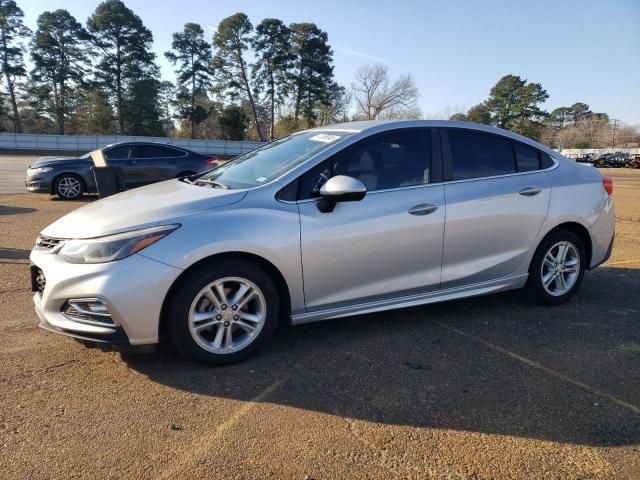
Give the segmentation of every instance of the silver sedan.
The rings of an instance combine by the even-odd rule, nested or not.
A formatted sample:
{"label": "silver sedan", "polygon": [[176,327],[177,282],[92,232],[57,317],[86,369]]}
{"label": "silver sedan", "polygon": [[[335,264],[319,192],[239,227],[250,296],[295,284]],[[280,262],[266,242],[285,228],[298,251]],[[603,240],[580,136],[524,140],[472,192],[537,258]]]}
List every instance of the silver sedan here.
{"label": "silver sedan", "polygon": [[228,363],[245,358],[265,342],[281,320],[296,324],[445,301],[521,288],[535,302],[554,305],[567,301],[577,290],[585,273],[608,259],[614,238],[614,210],[611,181],[594,168],[585,167],[532,140],[504,130],[462,122],[432,121],[378,121],[340,124],[304,131],[270,143],[209,172],[124,192],[77,209],[44,229],[31,254],[34,303],[43,328],[85,341],[142,345],[169,340],[186,356],[208,364]]}

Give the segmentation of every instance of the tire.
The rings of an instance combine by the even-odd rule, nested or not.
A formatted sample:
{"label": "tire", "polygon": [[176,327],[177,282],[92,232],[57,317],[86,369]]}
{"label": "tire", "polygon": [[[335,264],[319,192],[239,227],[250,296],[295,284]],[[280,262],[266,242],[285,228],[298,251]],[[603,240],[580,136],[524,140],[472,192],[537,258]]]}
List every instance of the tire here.
{"label": "tire", "polygon": [[67,174],[63,174],[56,179],[55,181],[53,190],[57,197],[63,200],[75,200],[81,197],[85,190],[84,181],[77,175],[69,173]]}
{"label": "tire", "polygon": [[[529,271],[529,275],[525,289],[525,294],[531,301],[543,305],[559,305],[570,299],[578,289],[582,281],[587,261],[585,248],[579,236],[570,231],[562,230],[549,234],[540,244],[533,258]],[[562,260],[562,252],[565,252],[564,262]]]}
{"label": "tire", "polygon": [[[211,366],[238,362],[252,355],[273,333],[278,323],[280,307],[278,291],[268,274],[251,262],[237,258],[228,258],[207,264],[191,272],[172,292],[165,311],[169,335],[176,349],[189,359]],[[240,301],[232,302],[235,295],[240,297]],[[249,288],[243,296],[240,289]],[[219,286],[224,294],[223,299]]]}

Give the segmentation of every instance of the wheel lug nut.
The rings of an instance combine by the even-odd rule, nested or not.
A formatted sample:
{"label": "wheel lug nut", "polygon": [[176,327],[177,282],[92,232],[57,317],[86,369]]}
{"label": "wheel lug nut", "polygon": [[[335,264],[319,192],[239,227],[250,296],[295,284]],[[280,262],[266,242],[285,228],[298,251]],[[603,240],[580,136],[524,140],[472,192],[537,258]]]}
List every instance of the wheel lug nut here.
{"label": "wheel lug nut", "polygon": [[238,306],[237,308],[237,305],[232,305],[232,310],[235,310],[233,311],[237,310]]}
{"label": "wheel lug nut", "polygon": [[226,310],[227,309],[227,305],[226,304],[222,304],[221,307],[222,310]]}
{"label": "wheel lug nut", "polygon": [[219,320],[221,320],[222,319],[222,315],[218,314],[217,316],[216,314],[216,319]]}
{"label": "wheel lug nut", "polygon": [[239,315],[234,315],[233,319],[236,320],[240,319],[239,318]]}

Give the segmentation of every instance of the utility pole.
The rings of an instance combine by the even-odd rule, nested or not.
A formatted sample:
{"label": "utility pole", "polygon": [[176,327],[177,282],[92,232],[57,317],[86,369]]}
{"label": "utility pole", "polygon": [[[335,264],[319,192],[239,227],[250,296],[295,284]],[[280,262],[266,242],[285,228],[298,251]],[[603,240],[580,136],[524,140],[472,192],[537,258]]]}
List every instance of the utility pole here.
{"label": "utility pole", "polygon": [[612,119],[613,124],[612,135],[612,139],[611,148],[615,148],[615,143],[616,131],[619,120],[617,119]]}

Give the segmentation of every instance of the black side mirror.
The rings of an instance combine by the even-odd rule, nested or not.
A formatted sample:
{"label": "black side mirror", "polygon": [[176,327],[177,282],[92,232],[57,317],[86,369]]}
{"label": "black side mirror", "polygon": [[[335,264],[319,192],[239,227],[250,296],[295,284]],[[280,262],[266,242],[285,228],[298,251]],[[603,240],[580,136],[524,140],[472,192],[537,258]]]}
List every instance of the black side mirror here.
{"label": "black side mirror", "polygon": [[342,202],[359,201],[363,199],[367,192],[365,185],[360,181],[352,177],[342,175],[338,175],[328,180],[321,188],[319,193],[321,198],[317,205],[320,212],[325,213],[332,212],[338,202]]}

